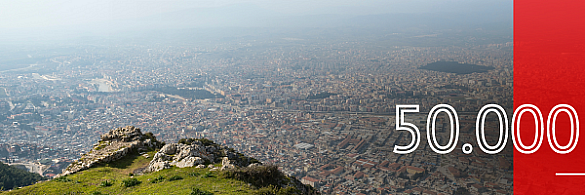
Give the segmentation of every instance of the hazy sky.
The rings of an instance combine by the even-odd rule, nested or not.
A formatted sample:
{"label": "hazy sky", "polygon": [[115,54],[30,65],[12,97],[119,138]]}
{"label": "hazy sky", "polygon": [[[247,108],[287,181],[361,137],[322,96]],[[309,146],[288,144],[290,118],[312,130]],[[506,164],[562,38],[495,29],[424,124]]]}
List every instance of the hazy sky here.
{"label": "hazy sky", "polygon": [[0,29],[21,29],[80,25],[93,23],[140,18],[158,14],[196,8],[205,8],[229,6],[244,4],[251,4],[267,10],[283,14],[296,15],[329,14],[356,14],[409,13],[444,12],[472,12],[490,9],[499,9],[503,3],[511,6],[512,0],[219,0],[134,0],[20,0],[12,1],[7,0],[0,3]]}

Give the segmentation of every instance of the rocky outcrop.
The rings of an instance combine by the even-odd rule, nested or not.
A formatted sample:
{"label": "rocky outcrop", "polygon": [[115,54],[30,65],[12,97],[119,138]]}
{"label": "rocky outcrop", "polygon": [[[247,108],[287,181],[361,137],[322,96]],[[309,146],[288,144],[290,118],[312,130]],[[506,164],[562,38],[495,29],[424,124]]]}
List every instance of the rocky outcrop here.
{"label": "rocky outcrop", "polygon": [[[151,161],[144,170],[146,172],[154,172],[173,167],[183,168],[188,167],[193,167],[204,168],[206,165],[215,170],[222,170],[248,166],[250,164],[259,162],[256,159],[250,158],[236,152],[232,149],[215,143],[206,139],[186,139],[179,143],[175,143],[163,145],[150,133],[143,134],[140,129],[133,126],[128,126],[123,128],[112,129],[108,133],[101,135],[99,143],[95,144],[93,149],[89,152],[85,154],[79,159],[70,164],[58,177],[71,174],[88,169],[100,163],[108,163],[122,158],[133,152],[147,151],[157,148],[161,148],[153,157]],[[212,165],[221,162],[222,166],[217,168]]]}
{"label": "rocky outcrop", "polygon": [[159,152],[156,153],[146,169],[146,171],[151,172],[159,171],[163,169],[170,168],[171,166],[175,166],[180,168],[189,167],[205,164],[205,162],[214,162],[217,155],[214,151],[217,151],[216,146],[205,146],[199,142],[194,142],[189,145],[181,143],[175,144],[177,143],[168,144],[161,148]]}
{"label": "rocky outcrop", "polygon": [[122,158],[127,155],[132,151],[145,151],[149,148],[155,148],[161,145],[152,134],[142,134],[139,128],[132,126],[128,126],[123,128],[112,129],[108,133],[101,135],[101,139],[99,143],[95,144],[93,149],[89,152],[85,154],[79,159],[70,164],[64,171],[63,173],[57,176],[57,177],[71,174],[88,169],[100,163],[108,163]]}
{"label": "rocky outcrop", "polygon": [[231,163],[231,162],[228,157],[223,157],[222,161],[222,165],[221,170],[230,169],[236,168],[236,166],[232,164]]}
{"label": "rocky outcrop", "polygon": [[141,132],[139,128],[135,128],[134,126],[128,126],[124,128],[119,128],[111,130],[107,133],[100,136],[101,140],[102,141],[123,142],[131,142],[140,140],[144,136]]}
{"label": "rocky outcrop", "polygon": [[[246,166],[253,162],[257,162],[255,159],[249,158],[237,153],[232,149],[214,143],[205,139],[198,140],[194,139],[190,139],[182,143],[178,143],[168,144],[161,148],[159,152],[156,153],[146,169],[147,172],[154,172],[169,168],[173,166],[181,168],[190,167],[205,168],[207,163],[212,168],[224,170],[234,168],[241,166]],[[221,168],[215,168],[212,164],[218,163],[221,162],[222,164]]]}
{"label": "rocky outcrop", "polygon": [[[300,194],[318,194],[312,187],[303,184],[294,177],[288,177],[278,170],[277,165],[263,165],[254,158],[247,157],[231,148],[217,144],[210,140],[204,139],[182,139],[177,143],[168,144],[163,146],[151,133],[142,134],[141,130],[132,126],[127,127],[114,129],[105,134],[101,135],[101,140],[94,147],[91,151],[83,155],[80,159],[75,161],[64,170],[64,173],[56,177],[68,175],[91,168],[102,163],[110,163],[120,159],[132,153],[133,156],[141,155],[148,159],[152,153],[142,153],[139,151],[145,151],[152,152],[159,148],[161,148],[152,156],[152,160],[146,165],[142,160],[139,167],[132,170],[132,174],[139,175],[149,172],[155,172],[174,167],[180,168],[191,167],[202,169],[210,169],[207,171],[216,171],[225,178],[243,181],[249,185],[258,188],[263,188],[268,187],[275,191],[274,185],[279,189],[284,189],[287,191],[294,189]],[[220,162],[222,166],[217,166]]]}

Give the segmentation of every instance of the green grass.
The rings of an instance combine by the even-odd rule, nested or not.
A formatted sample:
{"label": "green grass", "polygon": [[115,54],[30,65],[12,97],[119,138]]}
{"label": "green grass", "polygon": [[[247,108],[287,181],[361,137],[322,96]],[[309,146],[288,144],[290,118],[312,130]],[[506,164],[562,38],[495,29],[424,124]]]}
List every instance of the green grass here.
{"label": "green grass", "polygon": [[108,145],[108,143],[104,141],[100,141],[98,145],[98,146],[95,147],[94,150],[100,150],[104,148]]}
{"label": "green grass", "polygon": [[[132,177],[141,183],[128,187],[123,186],[121,182],[130,178],[129,173],[133,173],[136,170],[146,167],[152,158],[147,159],[138,155],[133,155],[122,158],[114,163],[106,165],[100,165],[78,173],[67,176],[65,179],[58,179],[47,181],[8,192],[5,194],[210,194],[256,194],[257,190],[253,189],[245,182],[234,179],[228,179],[221,177],[217,177],[217,172],[210,172],[208,168],[202,169],[192,168],[172,168],[153,173],[149,173],[142,175],[135,175]],[[163,178],[181,177],[181,180],[170,181]],[[104,183],[111,183],[111,186],[101,185]],[[155,151],[148,154],[154,156]],[[152,181],[158,180],[158,182],[152,183]]]}
{"label": "green grass", "polygon": [[71,182],[72,180],[68,178],[65,176],[66,177],[61,177],[54,179],[54,181],[59,182]]}

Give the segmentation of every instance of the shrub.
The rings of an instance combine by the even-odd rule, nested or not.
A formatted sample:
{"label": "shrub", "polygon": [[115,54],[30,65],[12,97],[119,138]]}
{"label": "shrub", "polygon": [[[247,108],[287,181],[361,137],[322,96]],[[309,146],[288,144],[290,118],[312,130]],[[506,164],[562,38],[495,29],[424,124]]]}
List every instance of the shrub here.
{"label": "shrub", "polygon": [[159,176],[154,179],[149,182],[153,183],[156,183],[164,181],[164,177],[163,176]]}
{"label": "shrub", "polygon": [[100,185],[102,187],[108,187],[113,185],[113,183],[112,182],[108,182],[108,180],[104,181],[102,181]]}
{"label": "shrub", "polygon": [[279,171],[277,165],[267,165],[265,166],[247,167],[235,169],[230,169],[221,173],[224,178],[230,178],[239,180],[244,181],[250,183],[255,186],[260,188],[269,186],[270,185],[279,186],[279,182],[285,182],[287,181],[282,181],[285,177],[283,173]]}
{"label": "shrub", "polygon": [[210,140],[205,138],[200,138],[202,139],[195,139],[200,142],[205,146],[216,145],[217,145],[217,144]]}
{"label": "shrub", "polygon": [[258,160],[254,158],[251,158],[250,156],[250,164],[252,164],[256,163],[260,164],[262,163]]}
{"label": "shrub", "polygon": [[186,144],[187,145],[191,145],[195,140],[196,142],[196,140],[192,138],[187,138],[189,139],[182,138],[184,139],[180,139],[178,143]]}
{"label": "shrub", "polygon": [[202,174],[202,178],[214,177],[211,172],[208,172],[203,175]]}
{"label": "shrub", "polygon": [[69,182],[73,181],[65,176],[62,177],[59,177],[54,179],[55,181],[60,182]]}
{"label": "shrub", "polygon": [[201,190],[197,188],[192,188],[192,193],[191,191],[190,195],[213,195],[213,193],[207,191]]}
{"label": "shrub", "polygon": [[277,195],[282,195],[295,194],[299,194],[303,193],[299,190],[291,186],[285,188],[281,188],[277,193]]}
{"label": "shrub", "polygon": [[258,164],[262,164],[261,162],[256,159],[250,157],[244,156],[246,155],[239,153],[235,153],[239,156],[237,157],[239,162],[240,163],[241,163],[243,167],[247,166],[251,164],[258,163]]}
{"label": "shrub", "polygon": [[303,193],[299,190],[298,190],[291,186],[284,188],[277,187],[273,185],[268,185],[270,186],[263,187],[259,189],[255,192],[255,194],[260,195],[286,195],[297,194],[301,194]]}
{"label": "shrub", "polygon": [[183,178],[183,177],[175,175],[175,176],[170,177],[168,180],[169,181],[182,180]]}
{"label": "shrub", "polygon": [[[148,132],[143,135],[145,135],[145,139],[149,139],[153,142],[157,142],[156,138],[153,134],[152,132]],[[142,141],[144,141],[143,139]]]}
{"label": "shrub", "polygon": [[129,187],[138,185],[142,182],[140,181],[135,178],[128,178],[130,179],[126,179],[122,180],[122,185],[126,187]]}
{"label": "shrub", "polygon": [[92,195],[106,195],[108,194],[104,194],[98,191],[95,191],[90,194]]}
{"label": "shrub", "polygon": [[271,185],[268,186],[264,187],[263,187],[257,190],[255,194],[260,195],[277,195],[275,194],[279,191],[278,190],[275,186]]}

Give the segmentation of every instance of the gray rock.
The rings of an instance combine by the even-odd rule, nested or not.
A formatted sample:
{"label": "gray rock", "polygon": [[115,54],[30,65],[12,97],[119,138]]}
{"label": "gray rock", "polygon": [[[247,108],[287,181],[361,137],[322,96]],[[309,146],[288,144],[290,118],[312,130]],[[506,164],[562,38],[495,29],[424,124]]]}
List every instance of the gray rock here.
{"label": "gray rock", "polygon": [[172,155],[176,153],[177,148],[177,144],[173,143],[169,144],[167,144],[161,148],[161,150],[159,152],[169,155]]}
{"label": "gray rock", "polygon": [[231,163],[231,162],[228,157],[223,157],[222,161],[222,165],[221,170],[230,169],[232,169],[236,167],[232,164]]}
{"label": "gray rock", "polygon": [[258,163],[253,163],[247,166],[250,167],[256,167],[261,165]]}
{"label": "gray rock", "polygon": [[176,149],[177,154],[173,159],[177,161],[179,161],[185,158],[189,157],[193,157],[194,155],[193,151],[193,147],[189,145],[182,144],[178,144],[177,147],[177,151]]}
{"label": "gray rock", "polygon": [[114,129],[105,134],[101,135],[101,140],[90,152],[83,155],[80,159],[75,161],[68,166],[60,176],[72,174],[84,170],[88,169],[100,163],[108,163],[123,158],[132,150],[144,150],[145,148],[154,146],[154,142],[147,140],[141,141],[144,136],[139,129],[132,126],[126,126],[128,127]]}
{"label": "gray rock", "polygon": [[107,133],[100,136],[102,141],[122,141],[127,142],[139,140],[143,135],[140,130],[139,128],[135,128],[134,126],[127,126],[123,128],[112,129]]}
{"label": "gray rock", "polygon": [[166,155],[167,154],[160,152],[159,152],[155,153],[155,154],[152,161],[167,161],[171,159],[173,157]]}
{"label": "gray rock", "polygon": [[176,166],[180,168],[191,167],[198,165],[201,165],[205,162],[199,157],[189,157],[185,158],[180,161],[173,164],[170,164]]}
{"label": "gray rock", "polygon": [[164,169],[168,169],[171,168],[171,167],[167,161],[162,161],[152,162],[151,160],[151,162],[147,168],[146,172],[156,172]]}
{"label": "gray rock", "polygon": [[207,148],[205,146],[199,145],[194,144],[190,145],[180,143],[178,144],[168,144],[163,147],[160,151],[155,154],[148,167],[146,171],[155,171],[162,170],[158,168],[150,166],[158,166],[158,162],[166,162],[170,166],[175,166],[180,168],[197,166],[203,164],[207,161],[214,162],[214,155],[207,152]]}

